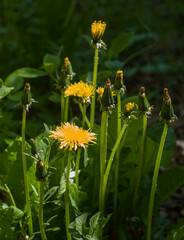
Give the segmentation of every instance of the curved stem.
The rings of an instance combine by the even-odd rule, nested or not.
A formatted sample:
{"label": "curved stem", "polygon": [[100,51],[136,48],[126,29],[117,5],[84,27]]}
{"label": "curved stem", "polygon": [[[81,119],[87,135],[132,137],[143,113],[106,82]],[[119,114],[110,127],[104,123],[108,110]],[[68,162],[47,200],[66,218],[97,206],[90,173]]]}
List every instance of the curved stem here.
{"label": "curved stem", "polygon": [[[88,128],[91,128],[90,122],[89,121],[85,113],[85,122]],[[83,112],[83,108],[81,103],[78,103],[80,110],[83,116],[84,116]]]}
{"label": "curved stem", "polygon": [[104,206],[103,196],[104,180],[105,166],[106,162],[107,146],[107,141],[108,123],[108,111],[104,111],[102,112],[101,123],[101,129],[100,146],[100,180],[100,184],[99,201],[99,209],[101,213],[101,216],[103,216]]}
{"label": "curved stem", "polygon": [[29,188],[28,180],[27,175],[27,165],[25,151],[25,135],[26,117],[26,106],[23,106],[22,126],[22,156],[23,174],[24,178],[25,196],[26,200],[27,214],[28,221],[29,235],[32,236],[33,234],[33,229],[32,216],[30,203]]}
{"label": "curved stem", "polygon": [[141,142],[140,159],[138,169],[138,173],[137,178],[135,190],[133,198],[133,211],[135,211],[136,207],[136,201],[137,195],[139,188],[140,183],[142,175],[143,165],[144,161],[144,157],[145,141],[146,134],[147,122],[147,118],[146,114],[143,114],[143,124],[142,137]]}
{"label": "curved stem", "polygon": [[40,192],[39,190],[40,195],[38,196],[40,196],[39,207],[39,216],[38,214],[39,221],[40,231],[42,240],[47,240],[47,237],[45,233],[43,219],[43,206],[44,190],[44,181],[40,181],[39,184],[40,182]]}
{"label": "curved stem", "polygon": [[119,145],[123,135],[127,127],[127,122],[125,121],[122,128],[120,133],[118,137],[111,153],[107,166],[104,177],[104,185],[102,195],[102,200],[104,203],[105,199],[105,196],[107,184],[108,179],[109,175],[109,174],[113,160],[114,156]]}
{"label": "curved stem", "polygon": [[[114,198],[113,211],[114,209],[113,213],[114,211],[113,217],[114,227],[114,229],[116,225],[117,213],[117,200],[118,184],[119,167],[120,148],[118,147],[116,154],[116,158],[115,175],[115,185]],[[117,139],[119,135],[121,130],[121,96],[119,91],[118,90],[117,97]]]}
{"label": "curved stem", "polygon": [[[98,48],[95,48],[95,53],[94,62],[93,77],[93,85],[96,89],[97,72],[98,68]],[[95,98],[96,94],[94,91],[94,94],[92,98],[91,108],[90,117],[90,124],[92,128],[93,126],[95,114]]]}
{"label": "curved stem", "polygon": [[64,93],[65,92],[61,91],[61,122],[65,121],[64,120],[64,112],[65,106]]}
{"label": "curved stem", "polygon": [[158,175],[160,163],[164,146],[165,141],[167,133],[168,128],[168,124],[166,123],[165,123],[161,139],[159,147],[156,161],[155,166],[153,178],[152,183],[150,198],[148,212],[148,218],[147,235],[147,240],[151,240],[151,230],[152,220],[152,216],[154,201],[156,187]]}
{"label": "curved stem", "polygon": [[65,218],[66,230],[67,240],[71,240],[71,234],[69,233],[69,229],[68,227],[70,223],[70,219],[69,206],[69,177],[70,173],[71,157],[71,152],[69,149],[68,154],[67,170],[66,173],[66,184],[65,199]]}

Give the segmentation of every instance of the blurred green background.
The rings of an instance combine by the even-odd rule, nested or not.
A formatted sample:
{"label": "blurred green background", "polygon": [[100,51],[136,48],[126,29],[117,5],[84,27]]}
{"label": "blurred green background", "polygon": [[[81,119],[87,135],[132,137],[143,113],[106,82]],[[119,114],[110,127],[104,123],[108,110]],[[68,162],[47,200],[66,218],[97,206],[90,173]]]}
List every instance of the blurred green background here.
{"label": "blurred green background", "polygon": [[[124,33],[132,33],[133,37],[125,49],[110,57],[104,50],[100,54],[99,69],[102,73],[97,80],[100,86],[108,75],[112,76],[119,68],[124,70],[124,82],[127,87],[127,96],[136,95],[140,86],[146,86],[148,98],[155,107],[153,115],[158,116],[159,111],[162,98],[162,92],[164,87],[168,88],[172,97],[176,114],[179,116],[179,120],[184,114],[182,103],[184,102],[183,91],[183,47],[184,28],[182,23],[184,19],[184,1],[163,0],[148,1],[146,0],[132,1],[116,0],[100,0],[96,1],[78,0],[13,0],[0,0],[0,76],[4,81],[7,76],[19,68],[26,67],[40,68],[43,64],[43,58],[46,53],[60,56],[61,60],[59,70],[62,66],[64,57],[68,56],[72,63],[74,71],[77,73],[76,80],[85,79],[89,81],[93,68],[93,62],[94,52],[90,45],[90,31],[91,23],[95,20],[104,20],[107,24],[106,30],[103,39],[108,49],[114,39]],[[53,80],[46,76],[46,77],[24,80],[29,81],[32,86],[33,97],[38,100],[38,104],[35,104],[28,115],[27,130],[27,137],[35,137],[43,128],[43,121],[49,124],[58,124],[60,117],[60,106],[57,97],[51,93],[55,91]],[[17,88],[14,92],[1,102],[1,115],[4,116],[0,121],[2,138],[1,141],[1,147],[12,138],[20,134],[21,109],[16,110],[15,106],[18,102],[23,86],[22,80],[20,80]],[[183,134],[179,125],[177,133],[180,138]]]}

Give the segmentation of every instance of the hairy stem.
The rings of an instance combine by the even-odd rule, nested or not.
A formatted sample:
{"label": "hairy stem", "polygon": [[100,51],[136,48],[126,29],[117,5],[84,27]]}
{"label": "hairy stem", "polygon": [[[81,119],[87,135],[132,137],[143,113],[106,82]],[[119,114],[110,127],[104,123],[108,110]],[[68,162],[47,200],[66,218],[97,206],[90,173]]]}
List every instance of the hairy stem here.
{"label": "hairy stem", "polygon": [[24,179],[25,195],[26,201],[27,215],[28,221],[29,235],[32,236],[33,234],[33,230],[32,215],[30,201],[29,191],[29,187],[27,175],[27,165],[25,151],[25,135],[26,117],[26,106],[23,106],[22,126],[22,157],[23,173]]}
{"label": "hairy stem", "polygon": [[61,91],[61,122],[65,121],[64,120],[64,114],[65,104],[64,93],[65,92]]}

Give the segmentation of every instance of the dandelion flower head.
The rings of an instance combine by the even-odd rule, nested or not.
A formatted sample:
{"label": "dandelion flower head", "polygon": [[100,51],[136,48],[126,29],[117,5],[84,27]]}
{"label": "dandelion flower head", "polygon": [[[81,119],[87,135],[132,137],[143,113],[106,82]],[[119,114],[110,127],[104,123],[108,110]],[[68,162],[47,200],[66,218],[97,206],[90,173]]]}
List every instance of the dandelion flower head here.
{"label": "dandelion flower head", "polygon": [[[104,92],[104,88],[103,87],[99,87],[96,91],[99,95],[101,97],[102,97]],[[112,91],[112,95],[114,96],[117,95],[113,92],[115,91]]]}
{"label": "dandelion flower head", "polygon": [[90,99],[94,93],[95,89],[91,84],[85,83],[81,81],[77,83],[75,83],[70,85],[65,92],[65,97],[70,96],[74,96],[82,99],[83,103],[90,102]]}
{"label": "dandelion flower head", "polygon": [[125,108],[127,112],[131,112],[133,109],[135,105],[134,101],[133,103],[130,102],[126,104],[125,107]]}
{"label": "dandelion flower head", "polygon": [[59,148],[62,149],[64,148],[65,150],[69,148],[70,151],[74,150],[76,151],[78,147],[83,147],[84,149],[91,143],[95,144],[96,136],[95,137],[96,134],[91,132],[88,130],[84,130],[84,129],[77,126],[73,123],[69,124],[71,123],[65,122],[67,123],[62,123],[61,126],[56,127],[56,130],[51,132],[50,138],[53,138],[58,140],[60,144]]}
{"label": "dandelion flower head", "polygon": [[91,32],[93,40],[96,42],[101,39],[104,33],[106,27],[106,23],[101,21],[94,21],[91,25]]}

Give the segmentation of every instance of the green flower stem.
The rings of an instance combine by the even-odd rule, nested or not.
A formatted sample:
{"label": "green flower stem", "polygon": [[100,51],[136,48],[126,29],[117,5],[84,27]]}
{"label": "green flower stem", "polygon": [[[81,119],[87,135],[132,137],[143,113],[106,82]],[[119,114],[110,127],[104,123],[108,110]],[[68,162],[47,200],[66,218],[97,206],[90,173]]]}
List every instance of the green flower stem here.
{"label": "green flower stem", "polygon": [[123,135],[124,135],[125,131],[127,127],[127,122],[125,121],[122,128],[120,133],[118,137],[111,153],[107,166],[104,176],[104,185],[102,191],[102,201],[104,206],[105,198],[107,183],[110,171],[114,156],[117,150]]}
{"label": "green flower stem", "polygon": [[107,147],[107,143],[108,125],[108,111],[104,111],[102,112],[101,123],[101,128],[100,145],[100,180],[100,184],[99,201],[99,209],[101,213],[101,216],[103,216],[104,206],[103,197],[104,179],[105,167],[106,163]]}
{"label": "green flower stem", "polygon": [[158,175],[160,163],[164,146],[165,141],[167,133],[168,128],[168,124],[166,123],[165,123],[161,139],[158,151],[155,167],[154,172],[152,183],[150,198],[148,212],[148,218],[147,235],[147,240],[151,240],[151,230],[152,220],[152,216],[154,201],[156,187]]}
{"label": "green flower stem", "polygon": [[82,148],[78,148],[77,153],[76,159],[75,174],[75,182],[78,186],[79,184],[79,178],[78,180],[79,176],[78,178],[79,174],[78,173],[80,161],[81,149]]}
{"label": "green flower stem", "polygon": [[140,159],[138,169],[138,173],[137,178],[135,190],[133,198],[133,211],[135,211],[136,207],[136,203],[137,195],[139,188],[140,183],[142,175],[143,165],[144,161],[144,157],[145,141],[146,136],[147,120],[147,115],[145,114],[143,114],[143,124],[142,137],[141,142]]}
{"label": "green flower stem", "polygon": [[84,128],[85,124],[86,110],[86,103],[84,103],[83,106],[83,115],[82,124],[82,128]]}
{"label": "green flower stem", "polygon": [[69,101],[69,97],[66,97],[65,99],[65,103],[64,116],[64,122],[67,122],[68,120],[68,115]]}
{"label": "green flower stem", "polygon": [[[93,76],[93,85],[96,89],[97,72],[98,68],[98,49],[96,46],[95,51],[94,63]],[[95,114],[95,98],[96,94],[94,91],[94,94],[92,98],[91,108],[90,117],[90,122],[91,128],[93,127]]]}
{"label": "green flower stem", "polygon": [[43,219],[43,206],[44,190],[44,181],[40,181],[39,183],[40,185],[39,198],[40,196],[39,207],[39,212],[38,216],[39,220],[40,231],[42,240],[47,240],[47,237],[45,233]]}
{"label": "green flower stem", "polygon": [[61,91],[61,122],[65,121],[64,120],[64,114],[65,104],[64,93],[65,92]]}
{"label": "green flower stem", "polygon": [[33,234],[33,228],[32,217],[30,201],[29,191],[29,187],[27,175],[27,165],[25,151],[25,135],[26,117],[26,106],[23,106],[22,126],[22,155],[23,173],[24,178],[25,196],[26,200],[27,214],[28,221],[29,235],[32,236]]}
{"label": "green flower stem", "polygon": [[[90,122],[89,121],[85,113],[85,118],[86,126],[87,124],[88,128],[91,128]],[[83,111],[84,110],[81,103],[78,103],[80,110],[83,116],[84,116]]]}
{"label": "green flower stem", "polygon": [[[78,148],[77,153],[76,161],[75,174],[75,182],[78,186],[79,184],[79,176],[78,172],[80,163],[81,149],[82,148]],[[86,113],[86,103],[83,104],[83,110],[82,112],[83,116],[82,123],[82,127],[83,129],[85,125]]]}
{"label": "green flower stem", "polygon": [[[120,148],[118,147],[116,154],[116,158],[115,175],[115,183],[114,200],[113,212],[114,212],[113,218],[114,222],[114,227],[116,226],[117,212],[117,200],[118,184],[119,167],[119,160],[120,152]],[[119,135],[121,130],[121,96],[119,90],[117,93],[117,139]]]}
{"label": "green flower stem", "polygon": [[71,234],[69,232],[70,217],[69,208],[69,177],[70,173],[71,157],[71,152],[69,149],[68,154],[67,170],[66,173],[66,184],[65,199],[65,218],[66,230],[67,240],[71,240],[72,238],[71,239]]}

